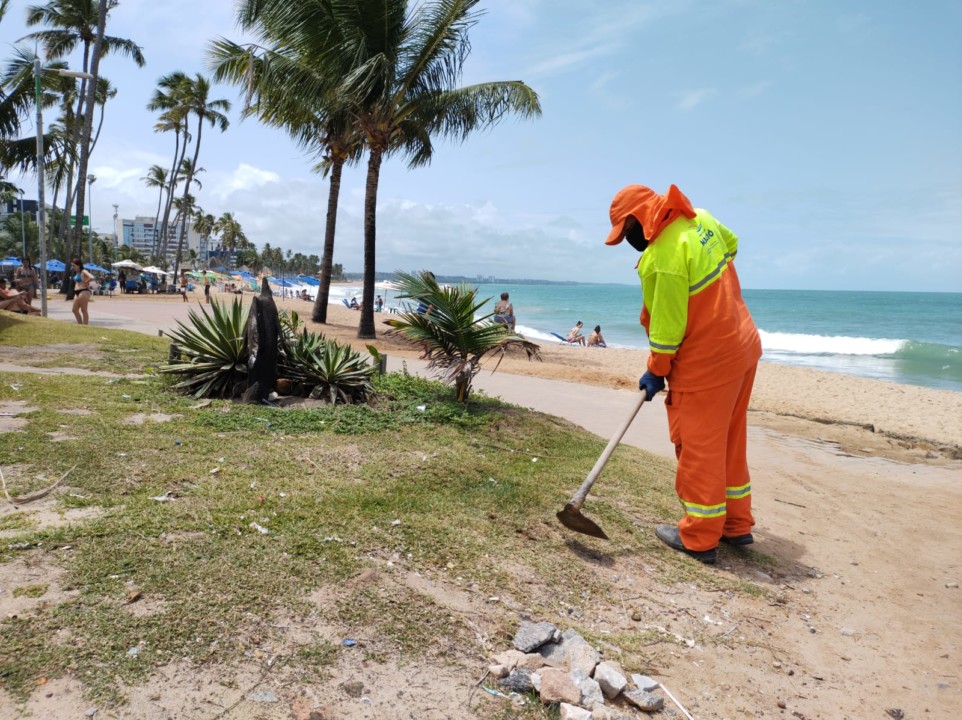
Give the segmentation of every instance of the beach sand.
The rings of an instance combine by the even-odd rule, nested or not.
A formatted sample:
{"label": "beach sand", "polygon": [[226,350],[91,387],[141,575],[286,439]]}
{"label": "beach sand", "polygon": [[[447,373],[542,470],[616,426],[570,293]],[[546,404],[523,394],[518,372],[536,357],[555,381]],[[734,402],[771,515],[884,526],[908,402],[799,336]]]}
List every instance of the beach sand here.
{"label": "beach sand", "polygon": [[[724,548],[716,572],[763,589],[758,595],[730,594],[680,580],[665,587],[653,581],[644,552],[609,557],[601,544],[588,551],[576,540],[553,544],[573,562],[586,562],[622,585],[624,598],[596,598],[582,621],[599,634],[640,631],[629,615],[627,602],[653,614],[671,632],[692,640],[692,645],[653,642],[650,669],[700,718],[787,717],[828,720],[897,717],[962,718],[962,625],[958,621],[962,607],[962,541],[956,525],[962,514],[962,394],[862,379],[802,368],[761,363],[749,414],[749,451],[756,542],[751,565]],[[606,439],[635,399],[646,351],[542,345],[543,363],[508,356],[494,375],[484,372],[484,382],[511,385],[513,401],[563,416]],[[92,324],[154,333],[198,306],[149,296],[144,298],[97,298],[90,308]],[[326,326],[307,325],[362,351],[370,343],[394,360],[419,358],[419,351],[387,333],[386,314],[376,314],[377,341],[357,340],[358,312],[331,305]],[[624,441],[671,458],[661,394],[637,417]],[[458,715],[476,677],[437,700],[450,718]],[[407,688],[411,679],[402,671],[370,667],[367,673],[382,672],[377,684]],[[341,704],[331,717],[370,718],[369,708]],[[312,303],[284,299],[277,304],[309,319]],[[553,517],[531,519],[551,539],[557,530]],[[69,306],[53,301],[51,315],[69,321]],[[585,508],[607,492],[602,475]],[[189,696],[191,681],[164,690]],[[215,686],[219,678],[209,670],[205,680]],[[262,717],[290,717],[282,711]]]}
{"label": "beach sand", "polygon": [[[750,424],[839,443],[846,452],[877,455],[914,462],[940,462],[962,460],[962,393],[904,385],[791,366],[761,362],[750,405]],[[530,362],[522,355],[507,355],[496,372],[583,383],[612,388],[635,389],[647,358],[647,350],[589,348],[546,343],[541,345],[542,362]],[[312,303],[282,299],[277,306],[296,311],[309,328],[363,350],[369,342],[356,339],[360,313],[337,305],[329,305],[327,325],[319,325],[309,322]],[[375,319],[378,340],[373,343],[382,353],[404,357],[419,357],[418,350],[392,336],[383,321],[391,316],[381,313]],[[489,372],[498,359],[492,358],[483,365]],[[643,339],[643,328],[639,327],[639,337]]]}

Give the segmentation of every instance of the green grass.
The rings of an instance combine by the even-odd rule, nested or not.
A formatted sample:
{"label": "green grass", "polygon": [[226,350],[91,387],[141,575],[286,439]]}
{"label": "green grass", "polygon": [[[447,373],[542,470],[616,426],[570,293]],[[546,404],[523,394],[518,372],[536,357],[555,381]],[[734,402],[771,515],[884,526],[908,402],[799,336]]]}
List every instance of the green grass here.
{"label": "green grass", "polygon": [[[143,681],[158,667],[177,659],[228,663],[241,660],[256,638],[268,643],[272,619],[320,616],[345,634],[368,638],[363,647],[371,659],[415,658],[431,652],[454,660],[472,646],[474,627],[463,617],[426,596],[399,585],[355,586],[352,579],[364,568],[394,566],[455,587],[473,587],[479,597],[508,594],[531,615],[555,613],[560,602],[576,607],[585,597],[612,594],[609,577],[596,569],[614,558],[642,553],[654,581],[751,592],[755,586],[704,568],[659,545],[647,528],[678,514],[670,463],[624,446],[613,456],[586,510],[611,535],[611,543],[570,537],[553,518],[599,454],[605,442],[559,420],[476,395],[468,406],[454,402],[453,388],[404,374],[381,377],[372,405],[282,409],[217,401],[195,410],[196,401],[176,394],[151,369],[166,360],[166,342],[156,338],[31,319],[0,319],[0,338],[11,346],[82,342],[95,334],[102,358],[124,357],[124,370],[141,378],[11,374],[0,387],[0,400],[26,400],[36,408],[22,432],[0,434],[0,463],[19,466],[15,496],[42,488],[73,468],[57,496],[60,508],[100,507],[93,519],[52,529],[9,515],[0,524],[8,534],[0,550],[1,562],[15,562],[29,553],[70,545],[70,552],[46,556],[64,567],[60,585],[76,595],[60,603],[44,603],[45,584],[18,589],[39,602],[29,613],[0,621],[0,686],[22,700],[40,678],[73,675],[82,681],[92,701],[122,703],[121,685]],[[296,648],[286,662],[307,672],[320,673],[337,659],[338,647],[316,637]],[[643,641],[624,640],[625,662],[642,668],[647,656]],[[130,423],[136,415],[172,415],[170,422]],[[552,710],[533,706],[516,717],[550,718]],[[86,359],[72,354],[57,359],[64,366],[82,366]],[[307,598],[319,589],[325,598],[320,608]],[[90,410],[88,415],[64,414],[70,409]],[[50,443],[54,431],[70,438]]]}

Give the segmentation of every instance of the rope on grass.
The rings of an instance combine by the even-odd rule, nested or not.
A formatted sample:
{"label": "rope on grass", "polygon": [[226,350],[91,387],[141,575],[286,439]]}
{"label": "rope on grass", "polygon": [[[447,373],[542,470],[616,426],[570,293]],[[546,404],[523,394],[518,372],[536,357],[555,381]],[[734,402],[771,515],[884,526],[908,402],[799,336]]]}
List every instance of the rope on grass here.
{"label": "rope on grass", "polygon": [[0,466],[0,482],[2,485],[4,494],[9,503],[15,507],[41,499],[49,494],[60,485],[63,481],[77,466],[77,463],[67,471],[51,486],[35,493],[19,497],[11,497],[8,491],[4,476]]}

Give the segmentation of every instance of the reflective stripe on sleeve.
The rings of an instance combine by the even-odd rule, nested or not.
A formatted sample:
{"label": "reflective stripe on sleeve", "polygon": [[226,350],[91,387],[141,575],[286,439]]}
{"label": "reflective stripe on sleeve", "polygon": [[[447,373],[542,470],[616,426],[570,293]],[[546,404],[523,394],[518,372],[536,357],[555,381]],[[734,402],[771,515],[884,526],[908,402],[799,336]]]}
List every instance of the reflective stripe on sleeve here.
{"label": "reflective stripe on sleeve", "polygon": [[691,516],[705,518],[714,518],[721,517],[726,515],[726,504],[724,503],[713,505],[705,505],[688,502],[683,500],[681,501],[686,513]]}
{"label": "reflective stripe on sleeve", "polygon": [[649,346],[652,351],[659,352],[663,352],[670,353],[677,352],[680,347],[680,344],[668,345],[654,342],[649,340]]}

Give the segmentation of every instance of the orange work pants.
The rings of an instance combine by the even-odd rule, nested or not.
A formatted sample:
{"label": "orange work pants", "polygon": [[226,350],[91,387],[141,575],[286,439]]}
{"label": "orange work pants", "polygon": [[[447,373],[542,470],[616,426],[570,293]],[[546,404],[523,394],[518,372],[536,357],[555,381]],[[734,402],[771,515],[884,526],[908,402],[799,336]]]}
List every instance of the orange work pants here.
{"label": "orange work pants", "polygon": [[716,548],[722,535],[730,537],[750,533],[754,523],[751,510],[751,488],[746,456],[746,440],[747,410],[756,370],[754,365],[747,373],[723,385],[698,392],[681,392],[669,390],[666,401],[670,438],[675,446],[677,461],[676,490],[686,514],[678,523],[681,540],[686,548],[697,552]]}

